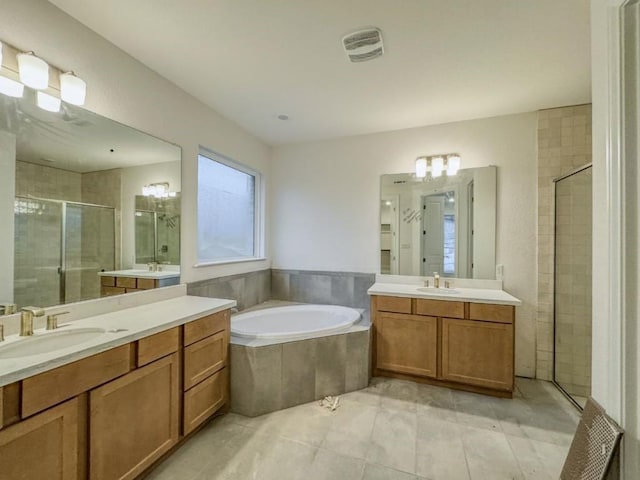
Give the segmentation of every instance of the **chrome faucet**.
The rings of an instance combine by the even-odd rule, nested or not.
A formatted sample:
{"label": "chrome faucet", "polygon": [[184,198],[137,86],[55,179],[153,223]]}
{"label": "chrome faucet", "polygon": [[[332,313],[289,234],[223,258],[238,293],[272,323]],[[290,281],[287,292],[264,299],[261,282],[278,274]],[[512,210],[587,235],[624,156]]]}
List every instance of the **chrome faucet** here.
{"label": "chrome faucet", "polygon": [[434,272],[434,288],[440,288],[440,277],[438,273],[439,272]]}
{"label": "chrome faucet", "polygon": [[38,307],[31,306],[27,307],[23,307],[21,310],[21,321],[20,336],[29,336],[33,335],[33,318],[36,317],[44,316],[45,310]]}

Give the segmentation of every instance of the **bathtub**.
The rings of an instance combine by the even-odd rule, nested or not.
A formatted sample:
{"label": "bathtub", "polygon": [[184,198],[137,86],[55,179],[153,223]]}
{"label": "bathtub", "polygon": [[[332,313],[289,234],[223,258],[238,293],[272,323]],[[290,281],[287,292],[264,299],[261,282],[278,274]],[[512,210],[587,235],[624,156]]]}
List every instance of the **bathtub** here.
{"label": "bathtub", "polygon": [[338,395],[368,386],[370,365],[370,323],[362,310],[330,305],[291,304],[283,307],[281,302],[269,301],[259,309],[232,315],[231,320],[230,372],[231,376],[231,411],[251,417],[320,399],[328,395]]}
{"label": "bathtub", "polygon": [[291,305],[262,309],[234,315],[231,320],[231,333],[232,337],[247,339],[262,339],[274,342],[286,342],[342,333],[349,331],[353,325],[361,322],[362,314],[358,310],[346,307],[329,305]]}

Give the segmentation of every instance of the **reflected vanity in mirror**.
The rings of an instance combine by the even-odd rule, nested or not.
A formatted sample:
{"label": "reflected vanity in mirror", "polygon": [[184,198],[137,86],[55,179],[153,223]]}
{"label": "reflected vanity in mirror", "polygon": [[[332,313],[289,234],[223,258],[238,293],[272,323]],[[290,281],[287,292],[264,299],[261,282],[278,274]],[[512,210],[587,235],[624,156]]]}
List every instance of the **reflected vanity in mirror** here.
{"label": "reflected vanity in mirror", "polygon": [[495,279],[496,174],[496,166],[458,170],[456,175],[449,176],[417,178],[414,173],[381,175],[380,218],[380,270],[382,274],[431,276],[437,271],[441,277]]}
{"label": "reflected vanity in mirror", "polygon": [[[181,151],[179,147],[75,106],[64,104],[58,114],[37,108],[32,91],[26,90],[24,98],[11,98],[0,94],[0,222],[5,228],[0,237],[3,247],[0,257],[0,273],[3,279],[0,289],[0,303],[16,303],[19,308],[27,305],[50,306],[95,298],[105,295],[139,290],[138,286],[116,289],[117,278],[126,278],[127,273],[136,272],[132,279],[149,271],[149,264],[161,264],[160,271],[179,282],[180,177]],[[143,259],[137,259],[137,196],[142,196],[144,187],[155,183],[168,183],[175,196],[156,213],[156,224],[163,224],[163,230],[158,229],[153,250]],[[151,212],[165,200],[144,197]],[[160,282],[140,282],[140,287],[155,288]],[[114,290],[104,289],[113,280]]]}

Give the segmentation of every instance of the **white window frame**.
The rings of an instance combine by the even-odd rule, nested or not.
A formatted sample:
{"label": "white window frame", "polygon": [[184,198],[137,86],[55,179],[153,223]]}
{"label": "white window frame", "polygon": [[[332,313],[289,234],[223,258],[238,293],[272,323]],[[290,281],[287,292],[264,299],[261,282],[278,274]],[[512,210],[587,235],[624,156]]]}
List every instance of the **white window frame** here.
{"label": "white window frame", "polygon": [[[217,260],[200,259],[199,254],[200,250],[199,245],[196,245],[197,262],[194,266],[194,268],[237,263],[249,262],[266,260],[264,253],[264,203],[263,194],[264,190],[263,177],[262,173],[213,150],[200,146],[198,156],[202,156],[212,161],[216,162],[254,177],[254,253],[252,257],[246,257],[228,258]],[[196,193],[196,230],[196,242],[199,242],[199,233],[200,229],[199,218],[199,192]],[[200,170],[198,166],[197,174],[198,178],[197,184],[199,184],[199,178]]]}

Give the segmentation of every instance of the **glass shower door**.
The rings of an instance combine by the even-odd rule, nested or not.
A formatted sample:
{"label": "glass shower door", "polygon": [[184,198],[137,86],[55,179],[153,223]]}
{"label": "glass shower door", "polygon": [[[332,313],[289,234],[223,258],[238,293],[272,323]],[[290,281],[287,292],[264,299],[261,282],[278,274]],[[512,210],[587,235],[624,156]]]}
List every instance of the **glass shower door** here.
{"label": "glass shower door", "polygon": [[64,218],[64,246],[63,271],[64,303],[73,302],[100,297],[100,278],[97,272],[115,270],[115,212],[114,208],[68,202],[66,206]]}
{"label": "glass shower door", "polygon": [[591,338],[592,318],[591,313],[592,295],[592,168],[588,166],[555,181],[555,251],[554,326],[554,381],[574,402],[583,407],[591,390]]}
{"label": "glass shower door", "polygon": [[33,305],[44,307],[62,303],[61,266],[61,250],[63,205],[59,202],[19,197],[15,198],[14,211],[15,231],[14,300],[18,307]]}

